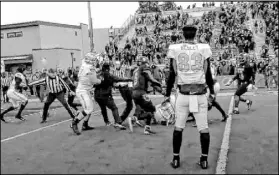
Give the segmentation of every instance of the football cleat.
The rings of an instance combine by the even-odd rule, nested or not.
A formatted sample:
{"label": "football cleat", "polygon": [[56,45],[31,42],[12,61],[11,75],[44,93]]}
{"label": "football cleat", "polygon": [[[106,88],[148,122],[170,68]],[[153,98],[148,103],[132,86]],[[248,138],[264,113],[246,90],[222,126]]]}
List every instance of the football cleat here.
{"label": "football cleat", "polygon": [[169,164],[175,169],[180,167],[180,157],[178,156],[174,156],[174,157],[171,163]]}
{"label": "football cleat", "polygon": [[227,113],[225,116],[223,116],[222,122],[225,122],[229,116],[228,115]]}
{"label": "football cleat", "polygon": [[92,130],[95,128],[90,126],[89,127],[88,122],[84,122],[82,128],[83,131]]}
{"label": "football cleat", "polygon": [[126,127],[120,124],[116,123],[114,125],[115,128],[118,128],[122,130],[126,130]]}
{"label": "football cleat", "polygon": [[21,120],[21,121],[25,121],[26,119],[25,120],[22,116],[18,115],[16,116],[15,117],[15,118]]}
{"label": "football cleat", "polygon": [[239,111],[237,110],[233,110],[233,114],[239,114]]}
{"label": "football cleat", "polygon": [[106,125],[107,126],[111,126],[113,124],[111,122],[107,122]]}
{"label": "football cleat", "polygon": [[47,122],[47,121],[43,119],[40,123],[42,124]]}
{"label": "football cleat", "polygon": [[148,126],[146,125],[144,129],[144,133],[145,135],[156,134],[156,132],[152,131],[150,126]]}
{"label": "football cleat", "polygon": [[202,159],[201,157],[197,164],[203,169],[207,169],[208,167],[208,161],[206,160],[200,160]]}

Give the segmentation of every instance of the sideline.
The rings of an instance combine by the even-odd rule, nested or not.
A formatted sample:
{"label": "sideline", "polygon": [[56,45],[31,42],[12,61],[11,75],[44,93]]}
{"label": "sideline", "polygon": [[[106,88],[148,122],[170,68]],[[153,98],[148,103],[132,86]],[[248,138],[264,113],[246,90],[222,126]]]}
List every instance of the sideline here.
{"label": "sideline", "polygon": [[231,100],[228,113],[229,116],[227,120],[223,136],[221,147],[219,154],[219,156],[217,162],[216,170],[215,174],[226,174],[226,169],[228,157],[229,143],[231,129],[232,113],[233,108],[234,104],[234,95],[233,97],[232,95]]}
{"label": "sideline", "polygon": [[[66,119],[68,120],[64,120],[60,122],[50,125],[43,127],[27,132],[22,133],[11,137],[9,137],[5,139],[1,140],[1,143],[5,143],[4,142],[12,140],[23,136],[31,134],[36,132],[41,131],[45,129],[53,127],[61,124],[72,120],[73,119]],[[126,102],[121,102],[123,103],[116,104],[116,106],[120,106],[121,105],[126,104]],[[94,112],[91,114],[95,114],[101,111],[102,110],[99,110]]]}

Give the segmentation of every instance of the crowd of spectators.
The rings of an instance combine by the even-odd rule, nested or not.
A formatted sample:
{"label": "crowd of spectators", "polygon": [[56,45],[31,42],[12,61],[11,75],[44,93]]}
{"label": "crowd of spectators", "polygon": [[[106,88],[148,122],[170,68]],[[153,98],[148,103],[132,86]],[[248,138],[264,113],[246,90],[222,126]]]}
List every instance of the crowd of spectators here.
{"label": "crowd of spectators", "polygon": [[[257,17],[264,20],[264,25],[261,20],[258,22],[256,19],[255,23],[255,28],[258,29],[258,27],[260,32],[266,31],[265,32],[266,37],[265,41],[265,45],[262,48],[262,57],[267,58],[269,57],[268,53],[269,49],[269,45],[274,50],[278,57],[279,42],[279,38],[278,33],[279,32],[278,27],[278,17],[279,3],[278,1],[276,2],[256,2],[251,4],[252,16],[253,20]],[[265,25],[265,29],[264,31],[264,27]]]}
{"label": "crowd of spectators", "polygon": [[255,50],[255,43],[252,31],[250,30],[249,29],[246,23],[249,19],[248,14],[247,16],[248,11],[248,7],[247,3],[240,2],[242,3],[227,5],[222,5],[221,8],[221,12],[219,16],[220,22],[223,24],[221,34],[219,40],[221,47],[221,48],[228,44],[232,44],[236,46],[238,49],[239,53],[248,53]]}
{"label": "crowd of spectators", "polygon": [[159,3],[158,1],[140,1],[139,3],[139,7],[137,11],[135,12],[139,14],[145,13],[156,12],[160,12]]}
{"label": "crowd of spectators", "polygon": [[[189,14],[181,10],[181,6],[177,7],[173,2],[165,2],[161,5],[153,1],[151,2],[139,2],[140,6],[137,12],[139,14],[136,20],[135,36],[128,38],[123,49],[118,48],[117,42],[109,42],[105,47],[106,61],[111,61],[112,71],[115,65],[111,60],[118,60],[127,68],[133,64],[140,55],[148,57],[153,66],[154,76],[161,81],[162,79],[161,73],[168,74],[167,68],[168,64],[161,72],[156,65],[164,63],[166,58],[168,47],[171,44],[184,42],[181,30],[184,25],[189,24],[193,24],[197,26],[198,30],[196,40],[201,43],[209,43],[213,49],[216,49],[218,53],[216,59],[212,60],[212,65],[214,68],[217,76],[228,75],[235,75],[238,65],[245,60],[253,67],[255,72],[265,75],[264,76],[266,88],[271,88],[273,80],[277,86],[278,80],[278,46],[279,42],[278,33],[278,14],[279,2],[239,2],[234,4],[229,2],[221,3],[221,12],[217,13],[215,11],[211,11],[204,13],[201,19],[190,18]],[[253,32],[248,28],[247,23],[249,19],[249,9],[251,12],[251,16],[255,21],[254,26],[255,34],[265,32],[265,43],[262,47],[263,51],[261,57],[266,58],[258,61],[255,54],[255,42]],[[33,74],[27,74],[26,78],[29,82],[37,80],[45,77],[48,70],[44,69],[41,71],[36,70]],[[41,93],[45,91],[45,87],[43,85],[31,88],[30,90],[31,95],[43,96]],[[64,69],[63,74],[71,76],[77,76],[80,67]],[[12,80],[14,74],[6,72],[1,75],[1,86],[3,86],[2,80],[5,78]],[[268,53],[270,48],[274,50],[276,58],[270,59]],[[206,2],[201,6],[206,7],[215,6],[214,2]],[[219,35],[213,37],[214,31],[218,26],[221,31]],[[163,15],[162,11],[177,11],[171,14]],[[195,8],[195,3],[191,8]],[[215,21],[219,21],[217,25]],[[153,12],[149,14],[146,13]]]}

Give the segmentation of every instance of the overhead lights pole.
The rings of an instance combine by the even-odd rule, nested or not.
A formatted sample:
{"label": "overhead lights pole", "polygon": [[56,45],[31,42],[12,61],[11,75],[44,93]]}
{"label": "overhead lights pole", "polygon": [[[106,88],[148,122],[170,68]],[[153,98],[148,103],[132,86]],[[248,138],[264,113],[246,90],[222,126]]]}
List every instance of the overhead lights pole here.
{"label": "overhead lights pole", "polygon": [[92,52],[94,51],[94,47],[93,34],[93,26],[91,14],[91,9],[90,2],[87,2],[88,10],[88,14],[89,26],[89,30],[90,44],[90,51]]}

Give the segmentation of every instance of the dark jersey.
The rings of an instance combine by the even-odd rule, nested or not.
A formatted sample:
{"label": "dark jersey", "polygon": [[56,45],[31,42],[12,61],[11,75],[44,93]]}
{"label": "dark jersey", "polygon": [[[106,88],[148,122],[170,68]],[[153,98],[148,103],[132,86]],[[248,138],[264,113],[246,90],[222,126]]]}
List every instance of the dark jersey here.
{"label": "dark jersey", "polygon": [[253,75],[253,68],[249,66],[245,66],[244,68],[239,68],[237,73],[233,79],[234,80],[238,80],[239,83],[249,83],[251,82],[251,78]]}
{"label": "dark jersey", "polygon": [[133,72],[133,82],[134,90],[138,90],[148,92],[149,82],[154,86],[158,86],[161,87],[161,84],[153,78],[150,67],[148,67],[144,65],[141,66]]}
{"label": "dark jersey", "polygon": [[76,88],[74,84],[73,79],[68,76],[63,75],[62,78],[70,88],[71,90],[75,92],[75,90]]}

